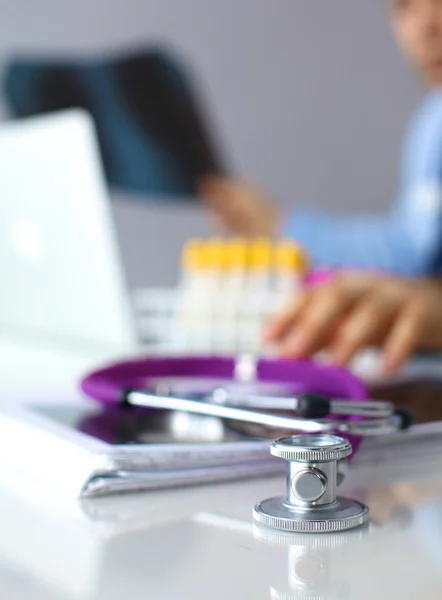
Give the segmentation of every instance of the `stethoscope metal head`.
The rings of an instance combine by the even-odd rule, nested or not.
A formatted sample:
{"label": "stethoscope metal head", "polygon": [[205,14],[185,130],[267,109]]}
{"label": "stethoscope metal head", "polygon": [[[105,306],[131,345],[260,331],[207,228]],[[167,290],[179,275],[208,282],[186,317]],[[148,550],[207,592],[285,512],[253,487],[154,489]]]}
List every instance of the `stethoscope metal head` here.
{"label": "stethoscope metal head", "polygon": [[353,452],[350,442],[336,435],[326,434],[316,434],[314,435],[299,435],[276,440],[271,447],[271,454],[287,461],[287,479],[286,496],[270,498],[256,504],[253,514],[256,522],[267,527],[282,531],[305,533],[328,533],[348,530],[361,526],[369,520],[369,508],[355,500],[337,496],[336,489],[338,485],[338,464]]}

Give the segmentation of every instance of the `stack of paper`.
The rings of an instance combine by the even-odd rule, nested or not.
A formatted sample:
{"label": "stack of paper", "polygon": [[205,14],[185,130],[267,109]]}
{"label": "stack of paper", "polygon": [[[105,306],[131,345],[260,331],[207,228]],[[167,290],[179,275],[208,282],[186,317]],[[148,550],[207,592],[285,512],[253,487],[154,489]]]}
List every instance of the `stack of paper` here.
{"label": "stack of paper", "polygon": [[[37,481],[64,494],[79,496],[87,496],[139,490],[208,483],[264,475],[284,469],[284,463],[270,456],[269,451],[271,440],[255,440],[233,432],[222,437],[212,421],[208,427],[210,441],[192,434],[192,440],[181,430],[185,420],[175,422],[175,442],[164,441],[162,432],[151,431],[145,443],[139,439],[134,444],[125,435],[126,419],[111,418],[111,430],[97,431],[102,415],[89,405],[61,403],[44,405],[26,404],[19,408],[7,407],[0,410],[0,469],[8,469]],[[156,418],[154,413],[143,418]],[[135,414],[131,420],[139,418]]]}

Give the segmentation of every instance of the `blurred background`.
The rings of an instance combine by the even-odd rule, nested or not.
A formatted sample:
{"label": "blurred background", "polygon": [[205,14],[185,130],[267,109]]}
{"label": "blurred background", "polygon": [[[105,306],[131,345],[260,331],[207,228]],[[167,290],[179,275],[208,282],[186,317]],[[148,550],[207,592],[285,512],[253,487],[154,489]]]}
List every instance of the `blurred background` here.
{"label": "blurred background", "polygon": [[[192,97],[196,101],[220,163],[228,172],[248,177],[287,204],[298,203],[341,211],[386,211],[395,192],[399,149],[406,122],[422,93],[419,84],[406,69],[389,34],[385,3],[360,0],[326,3],[291,0],[185,0],[78,0],[69,3],[56,0],[15,0],[12,4],[0,0],[0,66],[5,74],[20,64],[14,81],[4,80],[0,109],[1,119],[41,110],[48,97],[40,97],[41,106],[19,106],[20,86],[35,86],[36,77],[29,70],[50,67],[97,69],[99,73],[129,57],[158,52],[190,77]],[[201,205],[179,189],[145,188],[139,183],[123,186],[114,172],[110,181],[119,236],[131,285],[146,285],[146,258],[161,248],[161,260],[149,262],[149,280],[159,285],[176,281],[177,257],[185,239],[208,231]],[[99,91],[88,89],[97,109],[101,110]],[[89,81],[98,81],[90,72]]]}

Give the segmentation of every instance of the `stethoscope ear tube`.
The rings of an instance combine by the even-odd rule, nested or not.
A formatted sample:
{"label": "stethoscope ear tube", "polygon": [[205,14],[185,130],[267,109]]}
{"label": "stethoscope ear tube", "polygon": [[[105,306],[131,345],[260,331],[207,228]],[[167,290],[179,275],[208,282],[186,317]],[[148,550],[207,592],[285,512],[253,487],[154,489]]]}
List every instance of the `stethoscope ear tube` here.
{"label": "stethoscope ear tube", "polygon": [[357,416],[377,419],[390,417],[395,411],[394,403],[377,400],[363,401],[352,402],[348,400],[332,399],[323,395],[313,394],[304,394],[296,398],[298,416],[308,419],[319,419],[329,417],[330,415],[349,416]]}
{"label": "stethoscope ear tube", "polygon": [[369,419],[373,419],[375,423],[380,424],[379,419],[387,419],[396,430],[403,431],[408,429],[415,424],[416,420],[415,414],[411,409],[405,408],[396,408],[392,402],[378,401],[379,400],[351,402],[347,400],[333,400],[321,395],[305,394],[298,399],[298,408],[297,412],[298,416],[307,419],[318,419],[325,418],[331,415],[348,416],[357,416]]}
{"label": "stethoscope ear tube", "polygon": [[229,406],[209,403],[204,401],[152,394],[141,391],[132,390],[126,393],[123,405],[137,407],[184,412],[206,416],[216,417],[228,420],[262,425],[273,428],[298,432],[317,433],[334,431],[337,423],[330,421],[323,422],[307,419],[282,416],[274,414]]}
{"label": "stethoscope ear tube", "polygon": [[[238,377],[240,359],[213,357],[149,357],[125,361],[106,366],[87,375],[81,382],[81,389],[88,396],[105,405],[132,406],[185,412],[222,418],[227,420],[260,425],[266,428],[296,432],[317,433],[339,432],[361,437],[388,434],[409,428],[415,422],[409,411],[398,409],[391,403],[377,400],[367,400],[368,392],[363,382],[345,370],[308,361],[297,361],[266,359],[255,359],[252,376]],[[218,382],[207,392],[193,394],[188,392],[192,379]],[[329,396],[314,393],[296,394],[295,389],[313,390],[319,388],[331,390]],[[272,396],[262,393],[270,383],[278,394],[283,389],[283,395]],[[184,390],[178,386],[183,377],[186,381]],[[170,381],[165,394],[164,381]]]}
{"label": "stethoscope ear tube", "polygon": [[[385,434],[409,428],[413,424],[414,419],[410,412],[404,409],[393,412],[392,406],[385,402],[378,413],[381,418],[362,418],[356,421],[344,420],[320,420],[316,418],[306,418],[302,416],[286,416],[255,410],[246,409],[226,404],[216,404],[204,401],[167,395],[154,394],[143,391],[130,389],[122,391],[120,399],[121,405],[127,407],[140,407],[154,409],[178,411],[207,416],[216,417],[228,420],[262,425],[270,428],[296,432],[315,433],[326,433],[335,431],[364,436]],[[314,414],[329,417],[334,401],[322,396],[306,395],[299,398],[300,403],[304,408],[304,414]],[[372,413],[377,401],[363,403],[369,405]],[[388,404],[390,410],[389,415],[385,417]],[[355,411],[349,415],[356,416],[361,416]],[[354,408],[356,403],[351,403]]]}

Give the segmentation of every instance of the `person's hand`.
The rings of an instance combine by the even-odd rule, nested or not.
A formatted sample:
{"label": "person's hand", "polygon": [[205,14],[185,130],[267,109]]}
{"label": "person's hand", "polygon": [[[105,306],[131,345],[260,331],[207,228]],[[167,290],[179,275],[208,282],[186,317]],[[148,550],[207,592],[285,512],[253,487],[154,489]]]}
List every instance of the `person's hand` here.
{"label": "person's hand", "polygon": [[308,357],[321,350],[328,350],[332,363],[344,365],[363,347],[383,346],[383,364],[386,371],[395,371],[415,349],[442,349],[442,282],[432,280],[404,279],[359,272],[343,272],[328,283],[307,288],[293,299],[286,309],[269,323],[264,334],[265,340],[275,345],[280,354],[287,357]]}
{"label": "person's hand", "polygon": [[232,233],[240,234],[247,237],[260,236],[272,237],[278,234],[280,218],[278,208],[272,199],[253,185],[247,182],[212,176],[207,176],[198,183],[198,193],[214,212],[214,215],[218,225]]}

